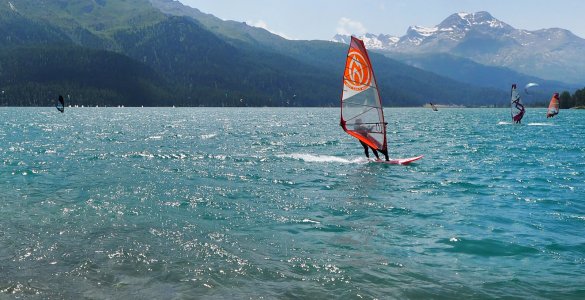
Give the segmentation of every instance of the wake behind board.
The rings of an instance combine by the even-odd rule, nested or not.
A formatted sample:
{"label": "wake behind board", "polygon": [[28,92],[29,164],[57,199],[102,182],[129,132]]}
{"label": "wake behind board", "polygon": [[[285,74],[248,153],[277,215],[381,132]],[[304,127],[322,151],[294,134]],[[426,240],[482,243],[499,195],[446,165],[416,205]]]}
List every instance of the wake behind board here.
{"label": "wake behind board", "polygon": [[389,164],[403,165],[407,165],[422,158],[423,158],[424,154],[419,156],[407,158],[397,159],[390,159],[389,161],[381,160],[372,160],[372,162],[382,163]]}

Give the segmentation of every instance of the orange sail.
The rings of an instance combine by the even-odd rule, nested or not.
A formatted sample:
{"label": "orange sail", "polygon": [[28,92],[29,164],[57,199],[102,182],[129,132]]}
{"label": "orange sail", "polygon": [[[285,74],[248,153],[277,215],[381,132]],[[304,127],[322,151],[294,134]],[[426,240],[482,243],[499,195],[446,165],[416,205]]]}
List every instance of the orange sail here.
{"label": "orange sail", "polygon": [[374,149],[387,151],[386,128],[382,104],[373,70],[372,69],[370,60],[363,41],[356,38],[352,37],[347,56],[343,80],[343,90],[341,98],[341,119],[340,124],[345,132],[365,143]]}
{"label": "orange sail", "polygon": [[553,117],[559,113],[559,105],[560,107],[559,95],[558,93],[554,93],[550,101],[547,112],[547,118]]}

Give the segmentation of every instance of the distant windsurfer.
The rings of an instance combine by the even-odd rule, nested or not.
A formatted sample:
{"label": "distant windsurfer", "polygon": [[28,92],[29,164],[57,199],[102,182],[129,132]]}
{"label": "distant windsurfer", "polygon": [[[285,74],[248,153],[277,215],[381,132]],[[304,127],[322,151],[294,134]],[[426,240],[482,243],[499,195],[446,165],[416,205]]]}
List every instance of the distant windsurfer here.
{"label": "distant windsurfer", "polygon": [[437,107],[431,102],[429,102],[430,105],[433,111],[438,111]]}
{"label": "distant windsurfer", "polygon": [[517,123],[521,123],[521,119],[522,119],[525,112],[525,110],[524,106],[520,103],[519,102],[519,97],[518,100],[514,101],[515,107],[517,109],[520,111],[518,114],[513,117],[514,122]]}
{"label": "distant windsurfer", "polygon": [[554,93],[550,103],[549,106],[547,113],[547,118],[550,118],[556,116],[559,112],[559,95],[558,93]]}
{"label": "distant windsurfer", "polygon": [[62,96],[63,95],[59,95],[58,102],[56,105],[56,108],[62,113],[64,113],[64,100]]}
{"label": "distant windsurfer", "polygon": [[514,123],[521,123],[521,118],[522,120],[524,113],[525,115],[525,108],[521,103],[521,98],[519,94],[517,93],[516,88],[516,84],[512,84],[512,103],[518,112],[516,115],[513,115],[513,119]]}

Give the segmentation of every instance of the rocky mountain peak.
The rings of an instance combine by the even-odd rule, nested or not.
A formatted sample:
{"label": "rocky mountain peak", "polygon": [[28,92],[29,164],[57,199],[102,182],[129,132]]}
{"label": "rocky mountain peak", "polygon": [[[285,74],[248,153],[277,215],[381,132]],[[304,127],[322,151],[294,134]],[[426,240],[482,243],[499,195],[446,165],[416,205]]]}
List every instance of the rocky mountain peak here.
{"label": "rocky mountain peak", "polygon": [[[387,52],[394,52],[406,54],[422,54],[447,53],[466,58],[481,64],[503,67],[512,67],[527,74],[534,75],[547,79],[569,82],[581,82],[584,75],[583,68],[578,66],[585,66],[585,61],[582,54],[585,49],[585,40],[576,36],[567,30],[556,28],[542,29],[533,31],[517,29],[493,17],[489,12],[481,11],[473,13],[460,12],[450,15],[439,24],[433,27],[410,26],[405,35],[399,38],[386,39],[382,40],[385,35],[365,35],[361,37],[364,41],[367,47]],[[337,42],[343,40],[336,38]]]}

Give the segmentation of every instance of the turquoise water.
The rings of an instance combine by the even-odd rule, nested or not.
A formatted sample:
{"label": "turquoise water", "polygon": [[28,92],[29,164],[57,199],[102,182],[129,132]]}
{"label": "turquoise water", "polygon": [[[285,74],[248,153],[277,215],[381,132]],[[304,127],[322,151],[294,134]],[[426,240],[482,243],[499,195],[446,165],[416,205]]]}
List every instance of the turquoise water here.
{"label": "turquoise water", "polygon": [[256,298],[365,299],[474,298],[583,299],[585,288],[585,111],[563,110],[555,119],[545,119],[545,109],[529,109],[522,125],[509,124],[509,109],[388,109],[390,157],[426,156],[408,167],[367,162],[358,143],[340,130],[338,109],[236,108],[68,108],[63,115],[52,108],[0,108],[0,212],[0,298],[182,299],[187,298]]}

